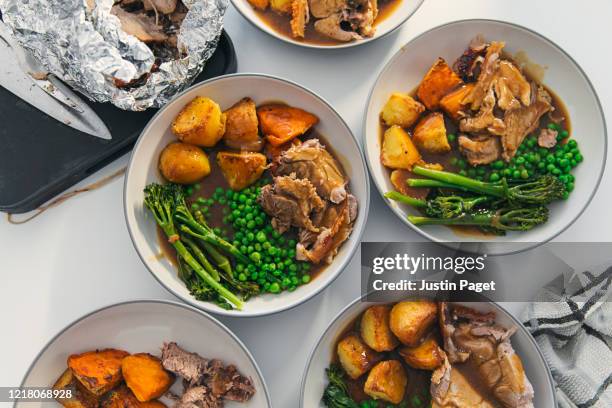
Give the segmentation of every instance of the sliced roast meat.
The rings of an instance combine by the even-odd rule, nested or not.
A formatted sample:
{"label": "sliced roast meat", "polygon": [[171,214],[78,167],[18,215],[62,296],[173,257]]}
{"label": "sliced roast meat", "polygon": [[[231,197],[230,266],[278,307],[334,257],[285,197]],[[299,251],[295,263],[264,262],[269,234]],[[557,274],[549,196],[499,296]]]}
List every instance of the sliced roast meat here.
{"label": "sliced roast meat", "polygon": [[520,107],[520,105],[527,106],[531,104],[531,85],[516,66],[509,61],[503,59],[499,64],[494,83],[495,92],[498,100],[498,105],[502,110],[506,110]]}
{"label": "sliced roast meat", "polygon": [[163,27],[157,24],[154,17],[149,16],[143,12],[131,12],[125,11],[118,3],[111,8],[111,13],[117,17],[121,23],[121,27],[127,34],[132,35],[141,41],[148,43],[156,43],[163,42],[169,38],[163,31]]}
{"label": "sliced roast meat", "polygon": [[148,11],[152,10],[158,13],[165,14],[170,14],[175,11],[177,6],[178,0],[143,0],[144,9]]}
{"label": "sliced roast meat", "polygon": [[362,36],[353,31],[345,30],[343,27],[343,23],[347,22],[345,13],[339,11],[338,13],[332,14],[326,17],[315,21],[314,26],[316,31],[324,35],[339,41],[346,42],[362,39]]}
{"label": "sliced roast meat", "polygon": [[527,136],[538,128],[542,116],[553,109],[551,95],[542,87],[538,87],[533,93],[536,99],[528,106],[523,106],[519,108],[506,111],[504,117],[505,130],[502,136],[503,156],[505,160],[509,160],[515,155],[518,148]]}
{"label": "sliced roast meat", "polygon": [[494,115],[494,111],[496,103],[495,94],[493,88],[490,88],[482,101],[479,112],[474,116],[472,116],[461,119],[460,124],[460,131],[468,133],[479,133],[485,131],[487,131],[492,134],[499,135],[503,134],[505,130],[505,125],[502,120]]}
{"label": "sliced roast meat", "polygon": [[499,137],[486,135],[480,136],[476,136],[471,138],[461,134],[458,139],[458,143],[460,151],[466,158],[471,165],[485,165],[491,163],[500,157],[502,150]]}
{"label": "sliced roast meat", "polygon": [[491,88],[496,76],[502,51],[505,45],[503,42],[491,42],[487,49],[485,58],[481,66],[477,82],[471,92],[463,99],[463,104],[469,105],[473,111],[478,111],[484,102],[484,99]]}
{"label": "sliced roast meat", "polygon": [[351,208],[356,201],[351,198],[345,200],[340,204],[330,204],[321,212],[315,216],[315,224],[319,230],[318,234],[302,231],[299,235],[300,240],[296,247],[296,258],[299,260],[308,261],[314,264],[318,264],[324,262],[329,264],[334,258],[343,242],[349,237],[352,231],[353,223],[351,219],[351,212],[356,212],[356,207]]}
{"label": "sliced roast meat", "polygon": [[324,18],[329,16],[340,12],[348,7],[348,0],[309,0],[309,8],[312,15],[316,18]]}
{"label": "sliced roast meat", "polygon": [[263,187],[259,196],[258,201],[264,210],[272,219],[272,226],[280,233],[285,232],[292,226],[315,232],[320,231],[312,223],[310,218],[313,211],[323,210],[324,204],[311,182],[307,179],[297,179],[292,176],[279,176],[274,178],[273,184],[269,184]]}
{"label": "sliced roast meat", "polygon": [[433,372],[430,388],[430,392],[432,396],[432,408],[493,408],[496,406],[487,400],[470,382],[457,366],[451,366],[446,358],[444,364]]}
{"label": "sliced roast meat", "polygon": [[464,82],[470,82],[476,78],[478,69],[480,65],[484,60],[484,58],[488,45],[482,36],[477,36],[471,41],[470,45],[460,57],[453,63],[453,70],[461,77]]}
{"label": "sliced roast meat", "polygon": [[295,175],[296,178],[309,180],[316,189],[319,196],[336,204],[344,201],[347,195],[346,187],[348,180],[345,176],[339,164],[336,160],[317,139],[310,139],[301,144],[294,146],[282,153],[275,171],[277,175]]}
{"label": "sliced roast meat", "polygon": [[494,323],[491,313],[483,313],[463,307],[454,311],[446,302],[441,302],[439,312],[440,321],[444,342],[444,347],[450,362],[454,364],[461,363],[471,364],[475,367],[480,379],[499,403],[506,408],[526,408],[533,407],[533,402],[534,393],[533,388],[526,375],[520,359],[516,354],[510,342],[510,338],[516,329],[507,329]]}
{"label": "sliced roast meat", "polygon": [[241,375],[233,365],[225,366],[222,361],[214,359],[210,360],[204,358],[195,353],[188,352],[179,347],[175,342],[163,344],[161,361],[164,368],[182,377],[186,386],[185,392],[178,402],[177,406],[188,408],[198,407],[203,408],[223,407],[222,399],[226,399],[243,402],[249,400],[255,392],[250,379]]}
{"label": "sliced roast meat", "polygon": [[538,137],[538,145],[541,147],[547,148],[549,149],[555,147],[557,142],[558,131],[546,128],[545,128],[540,130],[540,133]]}

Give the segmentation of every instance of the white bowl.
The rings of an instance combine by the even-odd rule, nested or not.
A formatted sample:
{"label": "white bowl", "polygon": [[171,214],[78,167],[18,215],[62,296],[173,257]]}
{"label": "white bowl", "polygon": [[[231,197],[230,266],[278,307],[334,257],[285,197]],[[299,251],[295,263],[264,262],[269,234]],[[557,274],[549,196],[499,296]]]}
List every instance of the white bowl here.
{"label": "white bowl", "polygon": [[[302,379],[300,402],[300,407],[304,408],[323,407],[321,400],[324,390],[328,383],[325,370],[332,361],[335,352],[335,346],[339,336],[347,326],[369,307],[380,303],[367,302],[361,298],[357,298],[336,316],[322,335],[311,352]],[[458,303],[484,312],[493,311],[497,317],[497,323],[506,328],[517,327],[517,331],[512,337],[512,344],[517,354],[521,358],[526,374],[533,386],[535,395],[534,404],[535,408],[551,408],[557,406],[552,377],[541,353],[534,339],[522,324],[500,306],[492,302],[472,303]]]}
{"label": "white bowl", "polygon": [[[607,147],[606,124],[600,103],[593,87],[586,75],[574,60],[553,42],[526,28],[505,22],[486,20],[464,20],[443,25],[425,32],[402,47],[383,68],[371,91],[364,121],[364,148],[370,173],[381,195],[393,189],[386,170],[380,162],[379,113],[391,93],[395,91],[409,91],[415,89],[437,56],[444,57],[450,64],[464,51],[471,39],[480,34],[489,40],[501,40],[506,42],[506,50],[513,55],[520,51],[525,52],[532,62],[547,68],[543,80],[544,84],[557,94],[567,107],[572,125],[572,135],[578,142],[585,159],[575,170],[576,186],[569,199],[550,206],[551,214],[547,223],[531,231],[510,233],[506,236],[486,238],[489,253],[503,253],[533,247],[535,243],[544,243],[560,234],[578,218],[589,204],[599,185],[605,166]],[[472,242],[483,240],[479,237],[458,235],[449,228],[441,226],[415,226],[406,219],[407,215],[416,214],[416,210],[388,199],[384,199],[396,215],[404,222],[424,237],[437,242],[451,242],[455,241]],[[511,242],[524,243],[505,247],[501,242]]]}
{"label": "white bowl", "polygon": [[[131,353],[146,352],[159,356],[161,347],[164,342],[173,341],[186,350],[200,354],[203,358],[217,358],[228,364],[234,364],[242,374],[250,378],[256,391],[251,400],[244,404],[228,403],[227,407],[272,407],[270,396],[260,370],[252,356],[243,343],[226,327],[216,319],[192,307],[175,302],[156,300],[137,300],[104,307],[85,315],[69,325],[48,342],[35,359],[21,383],[21,387],[50,387],[65,369],[68,355],[103,348],[116,348],[125,350]],[[27,407],[52,405],[48,403],[17,402],[15,407]]]}
{"label": "white bowl", "polygon": [[[381,21],[375,25],[376,31],[372,37],[344,43],[332,44],[327,45],[323,44],[310,43],[307,41],[298,41],[291,37],[277,31],[266,23],[257,13],[247,0],[231,0],[233,5],[243,17],[253,25],[268,34],[284,42],[308,48],[319,49],[337,49],[355,47],[375,40],[383,37],[395,31],[411,17],[418,9],[425,0],[396,0],[401,2],[392,13],[387,16]],[[291,18],[287,15],[287,19]]]}
{"label": "white bowl", "polygon": [[[279,312],[301,304],[322,290],[333,281],[350,261],[359,243],[367,217],[369,204],[369,181],[365,163],[357,141],[347,125],[335,110],[328,103],[311,91],[289,81],[261,74],[235,74],[212,79],[198,84],[178,95],[152,118],[135,145],[127,171],[124,189],[124,207],[127,225],[132,241],[142,261],[157,280],[168,290],[182,300],[203,310],[236,317],[258,316]],[[251,299],[245,303],[243,310],[225,310],[214,304],[195,300],[178,277],[176,268],[168,259],[159,256],[160,248],[155,221],[143,204],[143,188],[151,182],[163,182],[158,170],[158,157],[163,148],[171,141],[176,140],[170,129],[171,123],[181,109],[196,96],[207,96],[219,103],[222,109],[226,109],[243,97],[249,96],[258,104],[268,101],[282,101],[313,113],[321,119],[316,129],[330,144],[350,179],[350,189],[359,202],[359,210],[352,234],[342,246],[331,264],[309,283],[292,292],[286,292],[276,295],[268,294]]]}

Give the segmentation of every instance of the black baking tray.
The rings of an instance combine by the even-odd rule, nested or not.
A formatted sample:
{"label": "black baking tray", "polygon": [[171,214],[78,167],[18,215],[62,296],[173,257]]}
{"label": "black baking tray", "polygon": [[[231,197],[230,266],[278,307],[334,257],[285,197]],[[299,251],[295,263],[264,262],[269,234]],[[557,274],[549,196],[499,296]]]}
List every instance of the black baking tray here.
{"label": "black baking tray", "polygon": [[[78,131],[48,116],[0,87],[0,211],[11,213],[24,213],[34,209],[111,162],[131,150],[140,133],[157,110],[152,108],[144,112],[133,112],[121,110],[108,103],[104,104],[86,101],[106,124],[112,135],[112,140],[104,140]],[[231,38],[223,31],[216,51],[206,65],[204,71],[194,80],[197,82],[237,71],[237,60]]]}

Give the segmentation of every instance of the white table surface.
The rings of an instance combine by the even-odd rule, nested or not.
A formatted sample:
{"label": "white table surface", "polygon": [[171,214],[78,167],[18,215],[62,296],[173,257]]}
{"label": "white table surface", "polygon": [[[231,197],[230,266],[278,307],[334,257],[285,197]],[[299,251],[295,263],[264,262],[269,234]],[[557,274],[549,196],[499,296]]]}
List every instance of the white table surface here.
{"label": "white table surface", "polygon": [[[71,321],[92,310],[115,302],[143,298],[175,299],[149,275],[134,251],[125,226],[122,207],[122,180],[116,180],[102,189],[73,199],[27,224],[19,226],[9,225],[3,218],[0,222],[0,271],[3,279],[0,285],[1,347],[4,361],[0,365],[0,386],[18,386],[32,359],[50,338]],[[227,13],[225,27],[236,45],[240,72],[263,72],[294,80],[319,93],[333,104],[360,139],[362,118],[369,90],[383,64],[407,41],[429,28],[457,19],[482,18],[500,19],[524,25],[552,39],[576,59],[593,82],[609,119],[612,102],[612,55],[607,48],[612,37],[612,0],[573,1],[569,0],[426,0],[420,10],[395,34],[361,47],[337,52],[307,50],[283,43],[254,28],[231,7]],[[221,318],[248,346],[261,367],[275,407],[297,407],[300,382],[308,354],[319,336],[339,310],[360,294],[359,261],[357,257],[328,289],[300,307],[274,316],[248,319]],[[564,241],[612,241],[612,212],[610,208],[612,174],[609,167],[597,195],[581,218],[557,239]],[[381,200],[376,190],[372,188],[371,208],[364,236],[364,241],[413,241],[421,239],[412,230],[397,221]],[[127,155],[80,184],[85,185],[127,164]],[[510,304],[509,309],[514,313],[520,312],[522,304]]]}

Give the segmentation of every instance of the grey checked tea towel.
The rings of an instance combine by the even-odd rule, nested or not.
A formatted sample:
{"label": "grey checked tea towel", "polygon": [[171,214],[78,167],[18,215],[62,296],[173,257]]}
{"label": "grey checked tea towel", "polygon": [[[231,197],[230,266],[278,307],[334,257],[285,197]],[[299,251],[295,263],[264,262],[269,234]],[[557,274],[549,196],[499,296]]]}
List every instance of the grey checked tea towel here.
{"label": "grey checked tea towel", "polygon": [[[523,323],[535,338],[551,370],[557,389],[557,396],[560,408],[576,407],[583,408],[612,408],[612,302],[612,267],[608,265],[597,273],[587,272],[573,277],[580,285],[552,284],[542,289],[534,301],[528,307],[523,316]],[[573,289],[567,288],[574,285]]]}

